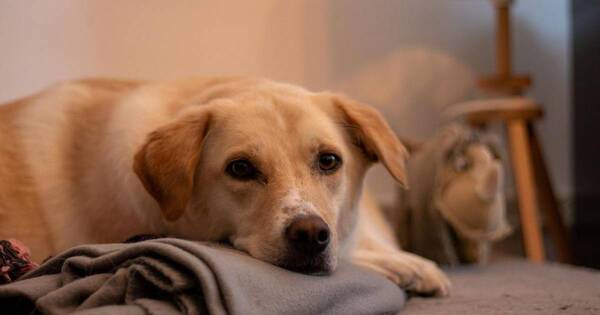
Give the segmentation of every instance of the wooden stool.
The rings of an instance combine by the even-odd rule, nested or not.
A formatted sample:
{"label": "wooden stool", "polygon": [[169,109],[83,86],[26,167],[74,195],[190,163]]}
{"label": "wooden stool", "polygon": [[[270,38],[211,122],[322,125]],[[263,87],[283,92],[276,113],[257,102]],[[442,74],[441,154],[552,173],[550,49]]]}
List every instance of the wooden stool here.
{"label": "wooden stool", "polygon": [[482,127],[494,122],[500,122],[505,126],[510,150],[512,170],[515,181],[526,255],[531,261],[540,262],[545,260],[543,234],[539,222],[539,205],[545,210],[547,226],[550,230],[552,239],[557,249],[558,260],[562,262],[571,262],[571,251],[567,233],[551,183],[543,157],[541,146],[532,123],[543,116],[543,109],[532,100],[516,96],[522,95],[527,88],[531,86],[531,78],[526,75],[516,75],[512,73],[510,10],[514,0],[492,0],[496,15],[496,73],[479,80],[479,87],[483,90],[495,95],[513,96],[507,98],[476,101],[462,104],[452,108],[453,116],[460,116],[473,126]]}
{"label": "wooden stool", "polygon": [[532,123],[543,116],[543,109],[532,100],[521,97],[510,97],[512,98],[471,101],[453,106],[451,115],[464,118],[468,124],[477,127],[483,127],[493,122],[500,122],[505,126],[510,150],[511,164],[516,186],[525,251],[530,261],[541,262],[545,260],[545,254],[542,230],[539,223],[539,205],[545,212],[546,222],[557,250],[558,260],[567,263],[571,261],[571,252],[567,233],[551,183],[543,157],[541,147]]}

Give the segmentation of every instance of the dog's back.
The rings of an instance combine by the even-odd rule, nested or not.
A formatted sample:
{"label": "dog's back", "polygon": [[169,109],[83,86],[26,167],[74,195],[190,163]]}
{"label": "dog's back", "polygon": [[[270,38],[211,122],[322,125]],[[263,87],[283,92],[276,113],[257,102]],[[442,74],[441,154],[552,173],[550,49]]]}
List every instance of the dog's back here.
{"label": "dog's back", "polygon": [[37,190],[33,181],[31,171],[24,158],[24,151],[23,144],[19,136],[19,131],[15,121],[17,117],[31,99],[14,102],[0,107],[0,239],[17,238],[27,243],[36,240],[33,251],[44,251],[52,246],[45,228],[44,220],[39,210],[39,203]]}
{"label": "dog's back", "polygon": [[116,105],[118,96],[133,87],[135,83],[104,80],[85,80],[58,85],[39,94],[4,105],[0,106],[0,239],[13,238],[19,239],[30,246],[34,256],[38,261],[57,248],[57,240],[53,238],[52,230],[65,228],[64,217],[72,215],[65,199],[74,197],[80,187],[74,187],[80,183],[75,179],[84,177],[83,170],[94,166],[95,160],[79,158],[93,156],[94,152],[84,152],[99,148],[88,143],[98,143],[110,115]]}

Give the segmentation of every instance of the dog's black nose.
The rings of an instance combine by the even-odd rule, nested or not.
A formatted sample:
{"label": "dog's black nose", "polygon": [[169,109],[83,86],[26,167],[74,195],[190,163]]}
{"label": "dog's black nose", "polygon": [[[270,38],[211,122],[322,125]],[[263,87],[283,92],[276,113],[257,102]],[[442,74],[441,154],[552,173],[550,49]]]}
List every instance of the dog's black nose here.
{"label": "dog's black nose", "polygon": [[293,248],[300,253],[308,255],[315,255],[323,252],[328,245],[330,240],[330,231],[327,224],[318,216],[314,215],[296,217],[287,228],[285,232],[285,236]]}

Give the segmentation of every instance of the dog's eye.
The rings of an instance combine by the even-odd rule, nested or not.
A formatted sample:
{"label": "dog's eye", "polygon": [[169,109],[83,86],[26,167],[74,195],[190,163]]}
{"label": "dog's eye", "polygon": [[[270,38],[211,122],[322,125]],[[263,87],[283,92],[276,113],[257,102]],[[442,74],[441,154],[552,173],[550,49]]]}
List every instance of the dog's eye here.
{"label": "dog's eye", "polygon": [[468,170],[471,166],[471,164],[470,162],[467,158],[463,157],[456,157],[458,158],[454,159],[454,163],[453,168],[454,166],[455,171],[459,172],[463,172]]}
{"label": "dog's eye", "polygon": [[328,174],[336,171],[341,165],[342,161],[340,157],[332,153],[323,153],[319,155],[318,160],[318,166],[320,171],[326,174]]}
{"label": "dog's eye", "polygon": [[225,171],[232,177],[239,180],[250,180],[258,178],[258,172],[252,163],[247,160],[241,159],[230,162]]}

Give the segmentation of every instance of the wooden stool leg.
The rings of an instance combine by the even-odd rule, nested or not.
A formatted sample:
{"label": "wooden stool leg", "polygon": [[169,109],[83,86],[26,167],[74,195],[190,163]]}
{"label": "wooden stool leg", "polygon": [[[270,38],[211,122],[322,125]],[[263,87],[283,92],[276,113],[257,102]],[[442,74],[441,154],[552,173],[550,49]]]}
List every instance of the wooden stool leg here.
{"label": "wooden stool leg", "polygon": [[527,127],[532,147],[532,155],[535,173],[536,175],[540,208],[545,212],[546,224],[550,231],[550,235],[557,250],[557,260],[564,263],[572,263],[572,257],[569,236],[559,209],[558,203],[548,174],[540,143],[536,135],[533,125],[530,122]]}
{"label": "wooden stool leg", "polygon": [[545,258],[543,239],[538,219],[538,208],[534,178],[534,171],[531,156],[531,148],[528,135],[526,121],[518,119],[507,121],[507,131],[512,161],[513,175],[515,179],[524,240],[525,250],[529,260],[535,262],[543,262]]}

